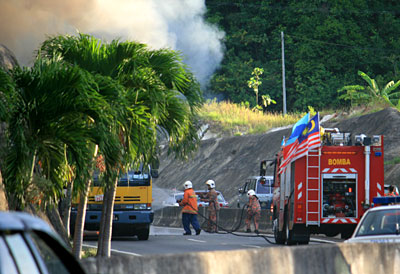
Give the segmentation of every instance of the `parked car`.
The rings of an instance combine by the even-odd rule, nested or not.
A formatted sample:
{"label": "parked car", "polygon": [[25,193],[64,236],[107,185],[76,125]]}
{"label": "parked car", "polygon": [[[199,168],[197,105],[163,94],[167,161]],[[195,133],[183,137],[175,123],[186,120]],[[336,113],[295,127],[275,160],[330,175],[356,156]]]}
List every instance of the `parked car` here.
{"label": "parked car", "polygon": [[[198,200],[198,206],[201,207],[206,207],[210,204],[207,202],[200,201],[201,197],[202,197],[209,191],[207,190],[198,190],[194,192],[196,193]],[[217,200],[218,198],[218,202],[221,208],[228,208],[229,206],[229,204],[225,199],[220,191],[215,191],[218,193]]]}
{"label": "parked car", "polygon": [[[400,205],[386,205],[384,206],[379,206],[372,208],[365,212],[359,223],[356,228],[352,236],[348,240],[344,241],[349,243],[360,242],[400,242]],[[399,198],[397,197],[391,197],[394,198]]]}
{"label": "parked car", "polygon": [[273,176],[249,176],[246,180],[243,186],[239,188],[239,192],[237,202],[237,207],[242,208],[248,203],[249,199],[247,195],[247,192],[252,189],[256,192],[256,196],[258,197],[261,207],[265,209],[269,209],[271,205],[272,201],[273,193],[273,183],[274,179]]}
{"label": "parked car", "polygon": [[[179,202],[183,199],[184,192],[178,192],[173,194],[164,201],[163,204],[165,206],[179,206]],[[206,207],[208,206],[208,202],[206,202],[200,201],[201,197],[202,196],[208,192],[207,190],[196,190],[195,192],[197,196],[198,203],[198,207]],[[218,201],[220,205],[220,207],[225,207],[225,208],[229,207],[229,204],[225,199],[220,191],[217,191],[218,195]]]}
{"label": "parked car", "polygon": [[70,273],[84,273],[83,268],[67,249],[58,235],[52,230],[48,224],[39,218],[26,213],[18,212],[0,212],[0,273],[55,273],[59,274]]}
{"label": "parked car", "polygon": [[166,206],[174,206],[178,207],[179,205],[179,201],[183,199],[183,192],[177,192],[168,197],[164,202],[163,200],[163,205]]}

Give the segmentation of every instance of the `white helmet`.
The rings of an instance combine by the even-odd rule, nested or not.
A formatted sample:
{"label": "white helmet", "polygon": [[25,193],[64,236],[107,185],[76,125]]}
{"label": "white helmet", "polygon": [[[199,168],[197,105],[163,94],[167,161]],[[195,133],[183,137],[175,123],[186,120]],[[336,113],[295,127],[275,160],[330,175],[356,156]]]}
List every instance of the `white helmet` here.
{"label": "white helmet", "polygon": [[247,194],[248,197],[253,196],[256,194],[254,190],[253,191],[252,189],[248,191]]}
{"label": "white helmet", "polygon": [[210,188],[215,188],[215,182],[212,180],[207,180],[206,183]]}
{"label": "white helmet", "polygon": [[190,181],[186,181],[184,184],[185,189],[189,189],[192,188],[192,182]]}

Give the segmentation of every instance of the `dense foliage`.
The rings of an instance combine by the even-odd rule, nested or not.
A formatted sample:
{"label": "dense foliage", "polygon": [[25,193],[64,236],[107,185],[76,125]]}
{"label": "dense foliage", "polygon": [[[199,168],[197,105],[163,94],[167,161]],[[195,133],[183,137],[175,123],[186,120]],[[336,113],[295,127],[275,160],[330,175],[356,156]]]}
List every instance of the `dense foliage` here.
{"label": "dense foliage", "polygon": [[350,103],[339,98],[338,90],[347,85],[365,85],[365,81],[356,73],[360,70],[373,78],[382,86],[392,80],[397,81],[400,77],[400,2],[380,0],[375,1],[361,0],[290,0],[286,1],[224,0],[206,0],[209,22],[217,24],[226,34],[224,43],[226,47],[225,56],[220,68],[211,79],[210,91],[215,95],[220,95],[234,102],[248,101],[255,106],[254,92],[246,84],[254,68],[259,67],[264,69],[259,95],[269,94],[278,104],[269,106],[268,110],[282,111],[282,103],[281,31],[284,31],[287,99],[287,111],[306,110],[308,105],[318,109],[342,106]]}

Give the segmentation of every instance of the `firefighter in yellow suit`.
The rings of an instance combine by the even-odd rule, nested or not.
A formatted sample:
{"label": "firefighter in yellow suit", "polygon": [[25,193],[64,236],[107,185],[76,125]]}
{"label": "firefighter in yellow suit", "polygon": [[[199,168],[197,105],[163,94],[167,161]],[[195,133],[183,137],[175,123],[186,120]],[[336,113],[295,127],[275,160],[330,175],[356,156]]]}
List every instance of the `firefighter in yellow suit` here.
{"label": "firefighter in yellow suit", "polygon": [[215,183],[213,180],[209,180],[205,182],[207,186],[209,191],[202,197],[201,201],[207,202],[209,203],[208,208],[208,221],[207,228],[206,232],[213,233],[218,233],[217,220],[218,211],[220,210],[220,206],[218,202],[218,194],[215,190]]}
{"label": "firefighter in yellow suit", "polygon": [[258,199],[254,190],[248,190],[247,194],[249,198],[249,202],[247,207],[247,211],[246,226],[247,227],[246,232],[251,232],[250,228],[251,224],[252,219],[254,223],[255,230],[254,232],[258,234],[259,232],[258,227],[259,229],[259,220],[261,216],[261,207]]}

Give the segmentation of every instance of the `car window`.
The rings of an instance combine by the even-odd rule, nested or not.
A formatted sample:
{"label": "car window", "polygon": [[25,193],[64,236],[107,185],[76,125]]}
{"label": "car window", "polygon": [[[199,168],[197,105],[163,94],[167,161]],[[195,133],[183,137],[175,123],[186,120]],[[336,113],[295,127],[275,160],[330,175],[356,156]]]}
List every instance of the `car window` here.
{"label": "car window", "polygon": [[271,180],[266,180],[264,184],[263,185],[259,179],[257,182],[256,194],[268,194],[272,193],[271,190],[272,190],[271,185]]}
{"label": "car window", "polygon": [[257,179],[251,179],[249,184],[248,185],[248,190],[254,190],[256,189],[256,185]]}
{"label": "car window", "polygon": [[69,272],[63,263],[58,256],[54,253],[53,249],[49,247],[47,243],[36,234],[35,233],[31,233],[30,235],[35,245],[36,245],[41,257],[43,260],[47,268],[49,273],[66,274],[70,273]]}
{"label": "car window", "polygon": [[398,234],[400,229],[400,212],[392,210],[381,210],[377,211],[372,211],[368,213],[365,217],[358,230],[356,236],[380,235],[391,234]]}
{"label": "car window", "polygon": [[0,273],[18,274],[18,270],[17,270],[11,254],[7,246],[2,237],[0,237]]}
{"label": "car window", "polygon": [[14,234],[6,235],[5,238],[7,244],[15,261],[20,273],[23,274],[27,273],[30,274],[40,273],[34,258],[27,244],[21,234],[16,233]]}

